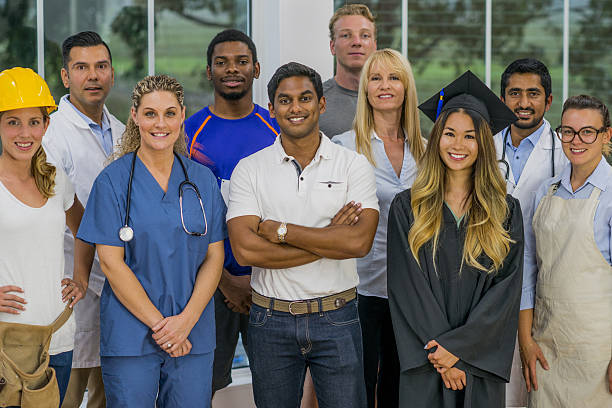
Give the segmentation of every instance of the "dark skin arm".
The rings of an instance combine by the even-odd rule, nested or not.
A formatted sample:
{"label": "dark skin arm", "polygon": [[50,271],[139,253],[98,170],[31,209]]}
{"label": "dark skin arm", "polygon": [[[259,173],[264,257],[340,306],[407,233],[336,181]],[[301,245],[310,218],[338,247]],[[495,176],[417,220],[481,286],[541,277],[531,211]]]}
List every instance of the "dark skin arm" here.
{"label": "dark skin arm", "polygon": [[[321,228],[306,227],[288,223],[285,244],[316,254],[321,257],[333,259],[343,259],[364,257],[370,250],[378,223],[378,211],[368,208],[363,210],[357,221],[354,225],[331,225]],[[270,242],[275,244],[279,243],[277,232],[280,222],[271,220],[267,220],[260,223],[258,229],[258,234]]]}
{"label": "dark skin arm", "polygon": [[[283,269],[302,265],[313,262],[321,258],[311,252],[287,244],[273,243],[257,234],[261,219],[256,216],[240,216],[227,221],[227,225],[230,241],[234,255],[240,264],[272,269]],[[342,225],[347,226],[356,225],[362,218],[362,211],[360,203],[349,202],[331,220],[330,226]],[[279,223],[274,231],[275,237],[278,227]]]}
{"label": "dark skin arm", "polygon": [[[250,309],[251,301],[250,275],[240,276],[234,276],[224,268],[219,285],[219,289],[225,297],[226,306],[235,312],[248,314]],[[337,213],[332,220],[330,225],[336,225],[340,224],[349,225],[353,225],[358,222],[360,215],[362,211],[360,203],[349,202],[341,209]]]}

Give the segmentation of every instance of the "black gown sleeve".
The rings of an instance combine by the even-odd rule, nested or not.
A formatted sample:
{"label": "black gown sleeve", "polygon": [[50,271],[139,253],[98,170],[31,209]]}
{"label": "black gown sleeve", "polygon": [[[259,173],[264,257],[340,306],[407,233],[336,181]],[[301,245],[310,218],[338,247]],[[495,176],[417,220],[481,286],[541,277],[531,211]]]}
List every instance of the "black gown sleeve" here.
{"label": "black gown sleeve", "polygon": [[483,295],[473,307],[465,324],[437,336],[436,339],[443,347],[466,363],[479,369],[493,374],[509,382],[511,365],[516,338],[522,281],[524,241],[522,217],[519,203],[516,199],[508,197],[509,212],[509,227],[510,237],[515,242],[510,245],[510,250],[500,270],[486,280],[487,288],[483,288]]}
{"label": "black gown sleeve", "polygon": [[[427,357],[428,351],[424,349],[425,344],[434,338],[435,334],[447,332],[451,329],[443,309],[434,296],[428,276],[417,263],[413,256],[408,243],[408,233],[413,221],[413,217],[410,202],[410,191],[406,191],[397,195],[391,204],[388,221],[387,244],[388,292],[389,304],[397,346],[401,369],[403,371],[429,364]],[[421,265],[427,270],[428,260],[420,256]]]}

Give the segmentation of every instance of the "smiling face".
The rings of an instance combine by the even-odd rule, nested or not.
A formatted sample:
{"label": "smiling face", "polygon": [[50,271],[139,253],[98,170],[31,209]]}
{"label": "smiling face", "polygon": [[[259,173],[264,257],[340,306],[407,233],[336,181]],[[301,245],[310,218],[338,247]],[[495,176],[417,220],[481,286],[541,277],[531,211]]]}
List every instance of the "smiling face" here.
{"label": "smiling face", "polygon": [[48,126],[49,122],[48,118],[43,115],[41,108],[36,107],[34,108],[26,108],[0,112],[0,138],[2,142],[2,155],[6,155],[12,159],[18,161],[30,161],[35,153],[41,145],[42,138]]}
{"label": "smiling face", "polygon": [[207,66],[207,78],[212,81],[215,93],[226,99],[233,100],[237,100],[250,95],[254,78],[258,78],[260,71],[259,62],[253,62],[252,54],[248,47],[245,43],[237,41],[229,41],[216,44],[212,55],[212,66]]}
{"label": "smiling face", "polygon": [[471,171],[474,164],[478,156],[478,144],[476,138],[476,130],[472,118],[464,112],[454,112],[449,115],[446,122],[440,138],[440,156],[448,171],[455,171],[460,172],[467,171]]}
{"label": "smiling face", "polygon": [[403,105],[405,93],[405,89],[398,73],[391,70],[383,64],[377,62],[372,65],[368,76],[367,91],[367,95],[368,101],[374,111],[401,111]]}
{"label": "smiling face", "polygon": [[114,70],[111,65],[109,54],[104,44],[88,47],[73,47],[70,51],[67,70],[62,68],[61,75],[64,86],[70,90],[70,102],[81,111],[84,112],[90,109],[98,109],[103,105],[106,99],[114,82]]}
{"label": "smiling face", "polygon": [[330,47],[332,55],[336,56],[337,65],[342,68],[350,71],[355,70],[360,71],[368,57],[376,50],[375,29],[374,25],[371,21],[364,17],[359,15],[346,15],[339,18],[334,25],[334,38],[330,43]]}
{"label": "smiling face", "polygon": [[[595,168],[601,159],[604,145],[610,142],[612,130],[609,128],[604,131],[599,133],[593,143],[589,144],[582,142],[576,134],[570,143],[562,143],[563,150],[573,167],[585,166]],[[562,117],[562,126],[572,127],[576,132],[585,127],[591,127],[599,131],[603,126],[603,121],[601,113],[597,110],[593,109],[567,109]]]}
{"label": "smiling face", "polygon": [[144,150],[154,151],[173,150],[174,145],[181,133],[181,128],[185,118],[185,109],[181,107],[176,97],[172,92],[166,91],[154,91],[142,96],[138,110],[132,108],[131,112],[132,118],[138,127],[141,139],[141,149]]}
{"label": "smiling face", "polygon": [[314,132],[318,133],[318,122],[320,114],[325,111],[325,97],[318,100],[315,88],[313,84],[309,78],[304,76],[292,76],[284,79],[280,81],[275,93],[274,104],[269,104],[269,109],[271,117],[275,117],[283,135],[296,139],[300,139],[310,135]]}
{"label": "smiling face", "polygon": [[517,115],[518,119],[513,125],[521,129],[536,129],[541,125],[544,115],[550,108],[552,101],[552,95],[546,97],[544,88],[541,83],[540,76],[534,73],[515,73],[510,76],[505,92],[502,99],[507,106]]}

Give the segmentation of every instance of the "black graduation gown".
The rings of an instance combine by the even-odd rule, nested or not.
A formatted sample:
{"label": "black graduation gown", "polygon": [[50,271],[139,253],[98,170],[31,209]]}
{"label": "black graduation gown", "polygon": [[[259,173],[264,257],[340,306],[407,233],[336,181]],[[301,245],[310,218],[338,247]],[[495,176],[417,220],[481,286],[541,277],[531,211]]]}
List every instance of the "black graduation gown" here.
{"label": "black graduation gown", "polygon": [[[442,225],[436,257],[437,275],[432,259],[432,246],[428,242],[419,251],[420,268],[410,251],[407,236],[414,219],[411,207],[410,189],[397,195],[391,205],[388,226],[388,290],[389,302],[401,368],[400,385],[400,407],[434,407],[496,408],[505,406],[505,383],[509,381],[511,366],[515,344],[522,283],[523,255],[523,226],[519,201],[508,195],[509,214],[505,226],[514,242],[499,272],[489,274],[465,264],[459,273],[465,235],[466,219],[462,221],[459,228],[450,210],[444,204]],[[440,376],[429,362],[423,346],[433,339],[459,358],[456,367],[466,372],[467,386],[460,392],[445,387]],[[493,263],[487,256],[481,255],[478,261],[487,268]]]}

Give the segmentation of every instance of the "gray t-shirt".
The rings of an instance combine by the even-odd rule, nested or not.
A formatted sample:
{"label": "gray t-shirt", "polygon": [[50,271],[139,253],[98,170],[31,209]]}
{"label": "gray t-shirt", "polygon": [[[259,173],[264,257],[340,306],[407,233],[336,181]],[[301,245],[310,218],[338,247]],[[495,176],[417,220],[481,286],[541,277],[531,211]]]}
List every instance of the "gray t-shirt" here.
{"label": "gray t-shirt", "polygon": [[358,92],[344,88],[338,85],[333,77],[323,83],[323,92],[327,102],[326,111],[320,116],[319,123],[320,130],[327,136],[331,138],[335,135],[340,134],[352,129],[353,122],[356,110]]}

